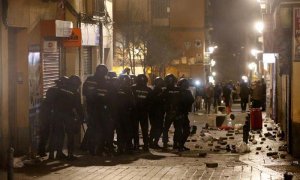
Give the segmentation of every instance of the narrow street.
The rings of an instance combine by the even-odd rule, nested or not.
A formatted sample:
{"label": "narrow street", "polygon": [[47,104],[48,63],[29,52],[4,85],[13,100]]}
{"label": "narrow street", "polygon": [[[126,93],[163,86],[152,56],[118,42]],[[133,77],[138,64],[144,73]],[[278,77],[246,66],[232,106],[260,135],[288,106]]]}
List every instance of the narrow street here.
{"label": "narrow street", "polygon": [[[132,155],[125,155],[114,157],[105,157],[91,156],[80,152],[79,159],[75,161],[48,161],[44,159],[41,163],[32,164],[30,165],[25,162],[25,166],[21,168],[15,168],[15,174],[14,175],[16,180],[29,180],[33,179],[54,180],[62,179],[65,180],[82,179],[86,180],[93,179],[190,179],[227,179],[231,180],[236,179],[253,179],[260,179],[264,180],[269,179],[283,179],[283,175],[285,171],[294,172],[294,179],[300,179],[300,165],[290,165],[294,160],[288,155],[286,151],[278,151],[279,146],[285,145],[285,141],[279,141],[279,137],[273,138],[264,138],[268,128],[271,133],[275,132],[275,125],[269,120],[264,122],[263,135],[261,138],[258,133],[249,133],[255,136],[253,140],[249,144],[251,152],[242,154],[226,151],[226,144],[239,146],[238,145],[242,140],[242,130],[228,131],[216,129],[212,126],[215,119],[216,114],[203,114],[201,111],[190,115],[191,125],[197,126],[197,132],[188,139],[187,146],[192,150],[181,153],[171,150],[164,152],[157,150],[151,150],[149,153],[139,152]],[[246,113],[241,113],[238,104],[234,104],[233,113],[236,117],[232,125],[244,124]],[[206,163],[217,163],[217,167],[213,168],[208,168]],[[6,174],[1,171],[0,179],[6,179]],[[208,130],[200,131],[207,124],[209,124]],[[267,156],[267,153],[275,153],[271,156]],[[170,135],[172,140],[173,131],[171,130]],[[220,137],[222,141],[226,143],[220,143]],[[223,124],[227,124],[226,119]],[[205,136],[202,135],[205,131]]]}

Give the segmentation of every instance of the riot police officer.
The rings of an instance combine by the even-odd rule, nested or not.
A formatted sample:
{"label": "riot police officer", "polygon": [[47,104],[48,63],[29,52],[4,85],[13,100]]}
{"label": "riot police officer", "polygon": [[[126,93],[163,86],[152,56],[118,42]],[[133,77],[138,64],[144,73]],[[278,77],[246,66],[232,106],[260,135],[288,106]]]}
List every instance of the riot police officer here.
{"label": "riot police officer", "polygon": [[132,134],[133,120],[131,119],[132,113],[134,106],[134,99],[130,83],[130,78],[129,76],[124,74],[119,76],[120,87],[117,92],[116,111],[117,136],[118,151],[119,153],[128,152],[132,149]]}
{"label": "riot police officer", "polygon": [[95,128],[96,120],[96,116],[97,108],[95,98],[96,97],[97,79],[98,79],[106,75],[107,71],[107,68],[102,66],[103,65],[99,65],[96,69],[95,74],[92,76],[87,77],[86,81],[83,84],[82,92],[84,97],[85,97],[86,117],[87,129],[81,144],[81,149],[84,150],[89,150],[90,154],[95,154],[96,142],[96,126]]}
{"label": "riot police officer", "polygon": [[71,95],[71,97],[67,97],[67,99],[70,98],[70,101],[72,108],[73,113],[66,117],[64,122],[65,124],[65,129],[67,136],[67,140],[68,158],[69,160],[73,160],[75,158],[73,154],[74,150],[74,145],[75,137],[74,135],[80,132],[80,128],[84,118],[79,89],[81,85],[81,81],[79,77],[75,75],[73,75],[69,77],[68,85],[67,89],[71,91],[71,93],[67,92],[62,93],[68,96]]}
{"label": "riot police officer", "polygon": [[158,149],[160,148],[158,144],[159,139],[162,133],[163,129],[164,114],[164,112],[165,114],[163,102],[164,103],[162,95],[163,95],[163,91],[164,81],[161,77],[157,77],[154,81],[154,88],[152,92],[151,92],[149,96],[150,102],[150,106],[149,117],[151,126],[150,133],[150,148]]}
{"label": "riot police officer", "polygon": [[95,123],[97,143],[97,153],[100,155],[105,152],[110,154],[114,152],[113,139],[114,124],[112,116],[113,104],[115,96],[115,92],[113,86],[109,83],[107,82],[106,77],[108,70],[106,66],[104,65],[98,65],[98,67],[97,67],[99,75],[96,80],[97,81],[97,85],[95,91],[95,103],[96,109],[93,110],[93,114],[95,114]]}
{"label": "riot police officer", "polygon": [[174,131],[173,144],[173,149],[178,149],[181,136],[182,136],[181,132],[180,123],[181,115],[179,111],[180,105],[182,99],[181,96],[181,92],[179,88],[175,86],[177,81],[176,77],[172,74],[168,74],[164,79],[166,85],[166,89],[163,94],[164,103],[166,115],[165,118],[163,132],[163,145],[165,150],[168,146],[168,140],[169,142],[168,134],[169,128],[171,127],[172,123],[174,123],[175,133]]}
{"label": "riot police officer", "polygon": [[54,159],[54,153],[55,149],[57,151],[56,158],[59,159],[65,159],[66,155],[62,153],[64,142],[65,124],[65,120],[72,117],[73,115],[73,97],[72,99],[73,94],[68,88],[69,79],[68,78],[64,78],[63,80],[60,88],[58,88],[57,92],[52,96],[53,100],[53,118],[51,134],[49,146],[50,146],[49,151],[49,159]]}
{"label": "riot police officer", "polygon": [[179,146],[179,150],[181,151],[188,150],[190,149],[184,146],[184,145],[190,133],[190,122],[188,117],[188,113],[191,112],[193,101],[194,103],[194,98],[190,90],[189,89],[189,82],[187,79],[183,78],[181,78],[178,82],[178,87],[180,87],[181,92],[181,96],[182,100],[181,102],[179,111],[182,115],[182,119],[180,119],[180,123],[179,127],[181,128],[181,132],[182,136],[180,139]]}
{"label": "riot police officer", "polygon": [[[47,90],[45,99],[42,102],[41,108],[40,111],[40,118],[41,122],[40,131],[40,139],[38,153],[39,154],[41,158],[42,157],[46,156],[46,147],[48,140],[51,135],[53,118],[53,111],[55,96],[56,96],[59,89],[60,88],[62,87],[62,82],[66,82],[67,77],[64,76],[55,81],[55,86],[51,87]],[[51,149],[50,146],[49,149]]]}
{"label": "riot police officer", "polygon": [[144,144],[143,149],[148,152],[149,146],[148,127],[149,122],[148,122],[149,102],[149,95],[152,90],[147,85],[148,80],[147,76],[143,74],[139,74],[136,79],[136,85],[132,85],[132,89],[134,96],[135,101],[134,120],[134,124],[135,122],[133,133],[134,131],[133,139],[134,137],[134,148],[137,149],[139,145],[139,124],[140,124],[142,132],[143,140]]}

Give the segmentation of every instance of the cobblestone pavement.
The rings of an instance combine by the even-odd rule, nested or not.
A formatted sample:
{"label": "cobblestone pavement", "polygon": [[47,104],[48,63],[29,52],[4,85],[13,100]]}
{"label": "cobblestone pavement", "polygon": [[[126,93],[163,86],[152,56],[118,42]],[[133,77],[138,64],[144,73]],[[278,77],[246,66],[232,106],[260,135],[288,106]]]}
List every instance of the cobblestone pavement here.
{"label": "cobblestone pavement", "polygon": [[[36,179],[49,180],[66,180],[81,179],[85,180],[100,179],[199,179],[218,179],[222,180],[225,179],[232,180],[236,179],[247,180],[252,180],[283,179],[283,173],[287,170],[295,172],[295,178],[300,179],[299,172],[299,167],[294,166],[290,169],[290,165],[293,160],[285,151],[278,151],[279,146],[286,143],[280,140],[276,137],[275,139],[267,139],[263,141],[259,134],[253,133],[255,137],[256,143],[252,142],[248,143],[252,152],[244,154],[232,153],[225,150],[226,144],[220,145],[216,139],[221,137],[226,139],[227,144],[236,145],[243,140],[241,131],[233,133],[232,138],[228,137],[228,131],[213,128],[205,132],[209,133],[215,140],[211,140],[207,141],[204,137],[199,134],[206,123],[213,125],[215,120],[216,115],[210,113],[209,115],[199,112],[195,114],[190,114],[191,125],[197,126],[197,133],[190,137],[186,145],[192,149],[190,151],[179,153],[170,149],[166,152],[159,150],[150,150],[150,152],[140,152],[130,155],[125,155],[114,157],[104,157],[92,156],[81,153],[78,160],[74,161],[49,161],[45,160],[40,163],[29,165],[15,169],[15,180],[28,180]],[[246,114],[238,111],[237,104],[234,113],[236,117],[233,124],[243,124]],[[267,127],[275,127],[272,121],[264,122],[265,126],[262,134],[267,133]],[[217,163],[219,167],[213,168],[208,168],[206,163]],[[269,157],[266,154],[274,151],[279,152],[278,156]],[[6,179],[5,172],[0,172],[0,179]],[[207,153],[206,157],[199,157],[199,153]],[[260,146],[262,150],[255,150]],[[173,135],[172,129],[169,137]],[[285,154],[283,159],[281,154]],[[224,124],[228,123],[225,120]]]}

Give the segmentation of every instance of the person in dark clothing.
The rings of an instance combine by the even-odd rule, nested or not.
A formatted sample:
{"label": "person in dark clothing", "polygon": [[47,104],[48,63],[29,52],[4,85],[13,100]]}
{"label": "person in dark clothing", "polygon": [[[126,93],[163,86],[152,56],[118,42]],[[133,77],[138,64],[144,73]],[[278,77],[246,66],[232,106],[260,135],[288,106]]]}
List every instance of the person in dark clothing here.
{"label": "person in dark clothing", "polygon": [[[52,135],[51,133],[53,126],[52,128],[53,116],[53,110],[55,97],[57,93],[62,86],[62,82],[66,82],[67,77],[64,76],[59,78],[59,79],[55,81],[55,86],[51,87],[47,90],[45,99],[42,102],[40,113],[41,126],[40,127],[40,139],[38,151],[39,156],[42,157],[46,156],[46,146],[49,139]],[[49,149],[51,149],[50,146]]]}
{"label": "person in dark clothing", "polygon": [[163,97],[166,115],[165,118],[163,130],[163,148],[167,150],[169,138],[168,135],[169,129],[174,122],[175,134],[174,132],[173,143],[173,149],[178,149],[179,147],[179,142],[181,134],[179,133],[181,132],[180,121],[181,115],[179,110],[181,101],[182,100],[181,96],[181,92],[180,88],[176,87],[175,85],[177,81],[176,77],[172,74],[168,74],[165,78],[164,80],[166,85],[166,89],[163,93]]}
{"label": "person in dark clothing", "polygon": [[139,74],[136,79],[136,85],[132,85],[132,89],[134,96],[135,101],[134,116],[135,114],[134,121],[135,123],[133,133],[134,131],[133,139],[134,137],[134,145],[135,149],[137,149],[139,145],[139,135],[138,137],[139,131],[139,124],[140,124],[142,132],[144,145],[143,148],[146,151],[150,150],[149,149],[149,139],[148,135],[149,123],[148,119],[149,111],[149,94],[151,93],[152,89],[147,86],[148,78],[143,74]]}
{"label": "person in dark clothing", "polygon": [[232,91],[232,87],[230,83],[230,82],[226,84],[223,88],[223,96],[226,108],[226,111],[228,115],[231,111],[231,99]]}
{"label": "person in dark clothing", "polygon": [[220,83],[219,83],[215,85],[214,90],[214,104],[213,102],[214,108],[218,108],[216,107],[221,105],[222,88]]}
{"label": "person in dark clothing", "polygon": [[[62,83],[63,84],[61,88],[59,88],[57,93],[55,97],[54,96],[53,117],[53,126],[51,142],[51,148],[49,156],[50,160],[54,158],[54,153],[55,149],[57,151],[56,158],[59,159],[64,159],[66,158],[62,151],[64,143],[64,140],[65,130],[69,131],[74,124],[73,123],[75,116],[74,111],[77,107],[76,106],[76,99],[73,92],[71,90],[69,86],[70,80],[68,79],[67,81]],[[72,151],[71,147],[72,139],[68,137],[68,150],[69,158],[72,159],[73,157]]]}
{"label": "person in dark clothing", "polygon": [[60,82],[59,88],[50,90],[46,93],[46,97],[50,99],[52,105],[51,110],[52,114],[51,115],[51,124],[49,140],[49,159],[54,159],[54,153],[56,150],[56,158],[59,159],[64,159],[68,157],[62,152],[63,148],[64,130],[64,119],[62,116],[64,109],[64,107],[60,107],[63,105],[60,103],[60,99],[62,90],[66,88],[68,83],[68,77],[62,77]]}
{"label": "person in dark clothing", "polygon": [[114,88],[111,84],[107,82],[106,77],[108,70],[106,66],[104,65],[98,65],[99,71],[99,75],[96,80],[97,81],[97,85],[95,91],[95,96],[94,98],[95,102],[95,106],[96,108],[93,113],[95,117],[95,128],[96,136],[95,136],[97,140],[96,152],[100,155],[102,155],[102,153],[107,153],[111,155],[114,153],[113,139],[114,131],[114,124],[112,114],[113,110],[113,106],[114,100],[116,93]]}
{"label": "person in dark clothing", "polygon": [[[74,75],[71,75],[69,79],[68,87],[67,87],[71,92],[72,93],[66,92],[64,92],[60,95],[66,95],[67,100],[69,100],[71,104],[66,104],[72,106],[72,114],[66,108],[66,114],[70,114],[64,121],[65,130],[67,135],[67,143],[68,155],[68,159],[71,160],[75,159],[75,156],[73,155],[74,151],[75,137],[74,135],[79,133],[80,132],[80,128],[83,121],[84,117],[79,90],[79,89],[81,85],[81,81],[79,77]],[[71,97],[67,96],[71,95]]]}
{"label": "person in dark clothing", "polygon": [[97,108],[95,99],[96,95],[96,90],[98,82],[97,78],[98,79],[106,75],[107,71],[102,65],[98,65],[100,66],[97,66],[95,74],[92,76],[87,77],[87,78],[83,84],[82,93],[85,98],[86,116],[87,129],[81,144],[81,149],[84,150],[89,150],[90,153],[94,155],[95,154],[96,142],[96,123],[97,119],[96,116]]}
{"label": "person in dark clothing", "polygon": [[163,124],[165,111],[164,113],[163,97],[162,99],[164,82],[162,78],[158,77],[154,79],[154,88],[152,92],[151,92],[149,96],[150,102],[150,108],[149,117],[151,126],[150,135],[150,148],[159,149],[160,149],[158,142],[163,130]]}
{"label": "person in dark clothing", "polygon": [[179,141],[179,151],[181,151],[190,150],[190,149],[184,146],[187,139],[190,134],[190,122],[188,117],[188,113],[191,112],[192,105],[194,101],[194,98],[190,90],[189,89],[189,83],[187,79],[180,79],[178,82],[178,87],[180,87],[181,93],[181,98],[182,98],[180,106],[180,112],[182,116],[179,123],[180,123],[179,127],[181,128],[181,133],[182,135]]}
{"label": "person in dark clothing", "polygon": [[118,101],[116,101],[116,123],[117,135],[118,153],[122,154],[124,152],[129,152],[132,148],[132,139],[133,133],[132,135],[133,120],[131,119],[134,107],[134,97],[131,88],[130,77],[127,75],[120,75],[119,77],[120,87],[117,92],[116,98],[117,96]]}
{"label": "person in dark clothing", "polygon": [[247,104],[249,100],[250,90],[247,84],[247,83],[244,82],[240,84],[240,92],[241,104],[241,108],[242,112],[245,112],[246,110]]}

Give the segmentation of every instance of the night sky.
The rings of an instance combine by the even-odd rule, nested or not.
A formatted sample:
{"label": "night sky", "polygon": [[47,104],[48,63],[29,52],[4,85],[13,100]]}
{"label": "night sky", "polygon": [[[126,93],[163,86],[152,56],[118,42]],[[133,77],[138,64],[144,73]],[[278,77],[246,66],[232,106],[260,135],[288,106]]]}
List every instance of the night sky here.
{"label": "night sky", "polygon": [[234,80],[240,80],[241,76],[245,73],[244,67],[246,66],[244,53],[250,53],[245,48],[245,43],[246,37],[248,33],[255,33],[253,26],[254,22],[259,19],[260,15],[259,11],[260,11],[258,4],[256,0],[211,0],[211,5],[212,14],[211,19],[213,30],[211,34],[213,42],[219,47],[214,54],[214,58],[217,62],[215,71],[218,73],[217,80],[221,81]]}

